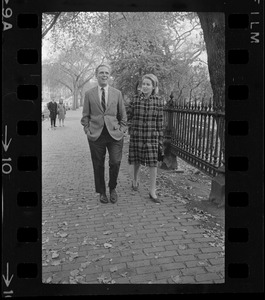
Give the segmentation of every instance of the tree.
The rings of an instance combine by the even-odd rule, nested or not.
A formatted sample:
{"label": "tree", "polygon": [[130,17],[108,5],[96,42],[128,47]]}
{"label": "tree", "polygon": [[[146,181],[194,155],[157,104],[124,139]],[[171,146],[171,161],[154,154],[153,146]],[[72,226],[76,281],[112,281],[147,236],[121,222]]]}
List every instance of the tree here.
{"label": "tree", "polygon": [[[109,13],[109,18],[104,21],[102,32],[102,46],[108,59],[111,63],[113,71],[114,81],[117,87],[123,91],[123,93],[129,96],[135,92],[135,88],[142,75],[146,73],[154,73],[159,78],[160,84],[160,93],[167,99],[172,91],[176,88],[178,82],[184,77],[191,73],[191,66],[198,58],[205,48],[201,35],[198,33],[198,41],[193,38],[189,39],[193,32],[200,29],[200,24],[197,16],[193,13],[128,13],[121,12],[117,13]],[[191,24],[187,27],[187,19]]]}
{"label": "tree", "polygon": [[[203,31],[207,51],[208,59],[208,65],[210,77],[211,86],[213,91],[213,107],[215,111],[224,113],[225,107],[225,18],[223,13],[198,13]],[[224,121],[217,117],[215,121],[216,121],[217,125],[217,130],[220,141],[222,141],[222,145],[223,163],[225,162],[225,139],[224,135],[225,131]]]}
{"label": "tree", "polygon": [[48,77],[46,81],[49,86],[55,87],[59,85],[67,88],[71,93],[73,97],[72,109],[76,109],[79,106],[78,97],[80,95],[80,103],[81,107],[83,98],[82,95],[84,86],[94,77],[94,71],[96,67],[102,60],[102,53],[101,49],[97,46],[97,35],[89,34],[87,36],[87,44],[83,47],[75,42],[65,47],[64,51],[59,52],[58,56],[53,56],[53,60],[47,60],[45,66],[46,70],[48,68],[49,72]]}
{"label": "tree", "polygon": [[[82,96],[84,88],[89,81],[93,78],[96,65],[103,61],[104,55],[98,45],[98,36],[97,32],[100,27],[101,17],[102,13],[67,12],[63,13],[49,13],[43,15],[43,44],[45,44],[48,40],[52,46],[49,50],[49,55],[47,61],[42,63],[50,64],[50,77],[47,81],[49,85],[54,87],[58,85],[58,84],[67,88],[73,95],[73,105],[72,109],[76,109],[78,106],[78,97],[80,94],[80,105],[82,105],[83,96]],[[53,82],[50,81],[52,77]]]}
{"label": "tree", "polygon": [[[94,76],[94,72],[95,68],[98,63],[98,49],[91,44],[90,50],[88,46],[84,49],[77,49],[71,48],[65,53],[61,53],[57,61],[51,64],[50,65],[50,71],[52,75],[52,79],[56,82],[64,86],[70,90],[73,96],[73,100],[72,109],[75,110],[78,106],[78,96],[82,89],[85,84],[91,80]],[[82,101],[82,96],[80,100]],[[80,103],[82,106],[82,102]]]}
{"label": "tree", "polygon": [[96,34],[98,30],[101,26],[102,19],[104,19],[104,13],[98,12],[91,13],[81,12],[56,12],[52,13],[47,13],[43,14],[42,21],[42,39],[49,39],[52,43],[54,52],[58,51],[65,51],[71,46],[75,44],[76,46],[79,45],[82,49],[86,44],[90,34]]}
{"label": "tree", "polygon": [[43,39],[54,26],[58,19],[61,14],[61,12],[55,12],[53,13],[49,13],[43,14],[42,25],[43,23],[42,30],[42,37]]}
{"label": "tree", "polygon": [[225,22],[223,13],[204,13],[198,12],[199,17],[203,31],[207,51],[208,61],[208,67],[210,76],[210,80],[213,92],[213,104],[215,109],[220,109],[224,110],[225,106],[225,47]]}
{"label": "tree", "polygon": [[[208,54],[208,69],[211,84],[214,95],[213,99],[214,107],[219,107],[220,103],[224,104],[224,74],[223,70],[224,66],[224,24],[223,15],[219,13],[206,13],[148,12],[102,12],[94,13],[76,12],[56,13],[43,14],[43,31],[48,32],[55,50],[66,53],[69,48],[84,49],[90,42],[90,37],[92,33],[102,34],[98,40],[98,46],[101,50],[101,60],[106,59],[113,67],[113,77],[115,85],[128,95],[134,93],[137,83],[143,74],[147,72],[155,73],[160,78],[160,92],[168,99],[172,91],[178,92],[184,97],[192,98],[195,92],[205,90],[206,94],[211,92],[207,81],[208,77],[203,66],[199,63],[195,68],[195,62],[201,61],[200,56],[206,49]],[[201,74],[204,80],[199,80]]]}
{"label": "tree", "polygon": [[55,51],[66,52],[68,48],[73,47],[81,49],[85,47],[90,41],[90,35],[93,33],[101,33],[101,37],[98,41],[99,48],[101,48],[102,60],[105,58],[112,66],[113,71],[112,74],[115,86],[123,91],[124,94],[128,96],[135,92],[135,88],[138,82],[144,73],[153,73],[158,76],[160,83],[160,92],[165,99],[169,99],[169,95],[181,85],[180,82],[185,82],[185,94],[189,93],[188,89],[194,89],[193,85],[190,86],[186,83],[191,83],[189,76],[192,76],[193,63],[199,60],[201,54],[205,49],[201,31],[199,19],[195,13],[153,12],[111,12],[87,13],[81,12],[77,13],[69,12],[70,13],[52,14],[48,14],[43,17],[44,21],[44,28],[50,28],[49,35]]}

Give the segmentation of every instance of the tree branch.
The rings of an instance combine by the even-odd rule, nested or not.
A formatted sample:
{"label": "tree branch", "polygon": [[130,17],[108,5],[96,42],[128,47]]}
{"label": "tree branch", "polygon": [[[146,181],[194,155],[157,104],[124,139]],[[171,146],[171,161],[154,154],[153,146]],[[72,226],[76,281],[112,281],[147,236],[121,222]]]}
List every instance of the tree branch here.
{"label": "tree branch", "polygon": [[61,12],[56,12],[58,13],[54,13],[54,17],[48,26],[42,33],[42,38],[44,38],[54,25],[61,14]]}
{"label": "tree branch", "polygon": [[68,88],[71,92],[73,92],[72,88],[67,84],[64,82],[58,79],[56,79],[54,80],[60,83],[64,86]]}
{"label": "tree branch", "polygon": [[78,86],[79,89],[80,87],[80,89],[88,82],[92,79],[94,75],[89,76],[87,79],[85,79],[83,83]]}

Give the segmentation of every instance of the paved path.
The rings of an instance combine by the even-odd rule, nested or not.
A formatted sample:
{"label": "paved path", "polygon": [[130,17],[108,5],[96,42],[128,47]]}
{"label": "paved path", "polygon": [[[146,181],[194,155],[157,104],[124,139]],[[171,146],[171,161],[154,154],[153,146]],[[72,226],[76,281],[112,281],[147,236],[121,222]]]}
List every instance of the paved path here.
{"label": "paved path", "polygon": [[115,204],[101,204],[94,190],[93,172],[88,143],[80,122],[82,110],[68,111],[64,127],[58,127],[54,130],[48,130],[50,124],[48,120],[43,121],[42,130],[42,232],[43,282],[48,283],[178,283],[224,283],[224,250],[216,245],[213,238],[200,226],[198,221],[194,220],[183,203],[172,198],[164,197],[160,205],[152,203],[148,197],[148,183],[143,181],[140,188],[139,192],[132,192],[128,163],[128,137],[125,141],[124,152],[121,166],[117,190],[120,200]]}

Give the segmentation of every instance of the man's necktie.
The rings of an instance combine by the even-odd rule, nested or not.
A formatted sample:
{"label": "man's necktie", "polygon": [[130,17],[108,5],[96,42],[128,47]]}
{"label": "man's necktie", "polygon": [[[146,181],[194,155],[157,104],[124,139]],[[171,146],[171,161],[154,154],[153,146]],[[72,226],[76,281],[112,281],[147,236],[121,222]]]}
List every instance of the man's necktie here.
{"label": "man's necktie", "polygon": [[105,96],[105,92],[104,88],[101,88],[102,92],[101,102],[104,113],[106,109]]}

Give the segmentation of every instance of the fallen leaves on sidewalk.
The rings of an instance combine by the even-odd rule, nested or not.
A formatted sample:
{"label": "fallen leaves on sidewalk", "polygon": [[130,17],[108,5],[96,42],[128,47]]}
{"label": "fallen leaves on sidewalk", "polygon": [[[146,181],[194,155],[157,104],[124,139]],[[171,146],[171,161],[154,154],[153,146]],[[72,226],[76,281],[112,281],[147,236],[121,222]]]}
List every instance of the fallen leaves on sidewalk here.
{"label": "fallen leaves on sidewalk", "polygon": [[172,279],[174,283],[179,284],[181,281],[181,279],[179,275],[174,275],[176,276],[172,275],[171,278]]}
{"label": "fallen leaves on sidewalk", "polygon": [[57,251],[50,251],[52,252],[52,256],[51,254],[52,259],[60,257],[59,256],[59,255]]}
{"label": "fallen leaves on sidewalk", "polygon": [[51,283],[52,279],[52,277],[48,277],[46,280],[46,283]]}
{"label": "fallen leaves on sidewalk", "polygon": [[[215,247],[220,247],[222,250],[223,251],[225,250],[224,239],[224,232],[221,230],[214,228],[213,230],[205,229],[205,234],[202,235],[207,238],[209,237],[214,239],[214,241],[209,243],[210,246]],[[224,252],[221,252],[221,255],[224,255]]]}
{"label": "fallen leaves on sidewalk", "polygon": [[79,270],[74,270],[70,272],[70,275],[74,277],[75,276],[79,274]]}
{"label": "fallen leaves on sidewalk", "polygon": [[78,257],[78,252],[76,252],[66,251],[66,254],[69,254],[70,258],[69,256],[69,261],[73,261],[74,259]]}
{"label": "fallen leaves on sidewalk", "polygon": [[118,269],[118,267],[116,266],[114,266],[110,268],[110,272],[116,272]]}
{"label": "fallen leaves on sidewalk", "polygon": [[81,269],[84,269],[88,267],[91,263],[89,260],[88,262],[82,263],[81,264]]}
{"label": "fallen leaves on sidewalk", "polygon": [[181,250],[184,250],[188,247],[185,245],[180,245],[177,247]]}
{"label": "fallen leaves on sidewalk", "polygon": [[110,231],[106,231],[102,233],[105,235],[108,235],[112,233],[112,231],[108,230]]}
{"label": "fallen leaves on sidewalk", "polygon": [[68,223],[65,221],[60,223],[59,222],[58,227],[68,226]]}
{"label": "fallen leaves on sidewalk", "polygon": [[115,283],[115,279],[114,281],[110,276],[109,278],[106,274],[102,274],[97,278],[99,282],[99,283],[110,284],[111,284]]}
{"label": "fallen leaves on sidewalk", "polygon": [[112,244],[108,243],[104,243],[104,248],[109,249],[107,248],[112,248],[114,246]]}
{"label": "fallen leaves on sidewalk", "polygon": [[72,284],[76,284],[81,283],[85,284],[86,283],[85,280],[85,275],[80,275],[80,270],[76,269],[70,272],[69,283]]}
{"label": "fallen leaves on sidewalk", "polygon": [[102,256],[97,257],[91,260],[94,262],[98,261],[106,257],[104,256],[106,255],[102,255]]}
{"label": "fallen leaves on sidewalk", "polygon": [[87,245],[88,243],[88,237],[84,237],[84,239],[81,244],[82,245]]}
{"label": "fallen leaves on sidewalk", "polygon": [[122,277],[126,277],[128,273],[129,272],[123,272],[125,273],[120,273],[120,274]]}
{"label": "fallen leaves on sidewalk", "polygon": [[61,260],[58,260],[54,261],[50,264],[53,266],[57,266],[61,264],[63,262]]}
{"label": "fallen leaves on sidewalk", "polygon": [[64,238],[68,236],[68,233],[58,233],[58,235],[62,238]]}
{"label": "fallen leaves on sidewalk", "polygon": [[48,243],[49,241],[49,237],[46,237],[48,238],[44,238],[42,241],[42,244]]}

